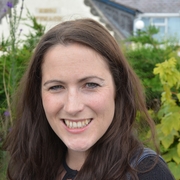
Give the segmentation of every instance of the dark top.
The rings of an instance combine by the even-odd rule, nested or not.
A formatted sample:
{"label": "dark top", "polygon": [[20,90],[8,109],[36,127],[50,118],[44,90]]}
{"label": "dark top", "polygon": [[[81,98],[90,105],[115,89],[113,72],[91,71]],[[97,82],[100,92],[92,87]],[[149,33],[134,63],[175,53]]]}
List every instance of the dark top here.
{"label": "dark top", "polygon": [[[138,174],[139,180],[175,180],[175,179],[168,168],[165,162],[164,162],[160,157],[158,162],[153,169],[149,171],[144,173],[140,173]],[[144,171],[148,169],[145,167],[152,167],[155,162],[155,157],[151,156],[150,156],[148,157],[147,157],[143,160],[142,160],[138,166],[138,170],[140,171]]]}
{"label": "dark top", "polygon": [[[138,175],[139,180],[175,180],[175,179],[168,168],[166,163],[164,161],[160,155],[158,161],[154,167],[152,166],[155,164],[156,160],[156,153],[153,151],[149,149],[145,148],[143,153],[139,159],[137,163],[138,164],[137,167],[139,172]],[[78,171],[70,169],[67,165],[65,161],[63,163],[64,169],[65,167],[66,172],[65,177],[64,175],[63,180],[73,180],[77,174],[78,172]],[[153,167],[150,171],[144,172],[147,170],[152,167]],[[132,166],[134,166],[134,165],[135,160],[133,163],[132,161]],[[131,179],[129,176],[127,179]]]}
{"label": "dark top", "polygon": [[73,180],[74,179],[78,172],[77,170],[73,170],[70,168],[68,166],[65,161],[64,159],[63,164],[63,166],[66,171],[66,173],[63,178],[62,180],[70,180],[68,179]]}

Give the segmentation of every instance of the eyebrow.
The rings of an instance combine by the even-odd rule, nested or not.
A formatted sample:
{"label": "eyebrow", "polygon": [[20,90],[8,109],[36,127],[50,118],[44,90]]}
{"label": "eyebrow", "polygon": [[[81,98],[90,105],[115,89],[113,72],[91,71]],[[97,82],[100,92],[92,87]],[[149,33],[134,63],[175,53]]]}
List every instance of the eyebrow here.
{"label": "eyebrow", "polygon": [[92,79],[99,79],[101,81],[105,81],[105,80],[97,76],[87,76],[89,77],[85,77],[79,80],[79,82],[81,82]]}
{"label": "eyebrow", "polygon": [[[81,82],[86,81],[92,79],[99,79],[99,80],[104,82],[105,80],[97,76],[87,76],[89,77],[85,77],[79,80],[78,82]],[[66,83],[60,80],[53,79],[51,80],[46,81],[43,85],[46,86],[48,84],[53,83],[57,83],[64,84]]]}
{"label": "eyebrow", "polygon": [[47,84],[56,83],[64,84],[64,82],[59,80],[53,79],[54,80],[49,80],[44,83],[43,85],[46,86]]}

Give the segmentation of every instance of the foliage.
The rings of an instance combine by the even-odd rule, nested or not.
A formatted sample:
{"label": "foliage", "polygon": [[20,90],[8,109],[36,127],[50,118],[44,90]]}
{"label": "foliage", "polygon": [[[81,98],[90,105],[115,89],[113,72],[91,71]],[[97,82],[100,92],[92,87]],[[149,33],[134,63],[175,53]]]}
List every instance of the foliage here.
{"label": "foliage", "polygon": [[155,69],[154,70],[154,74],[159,75],[160,80],[163,88],[163,91],[161,95],[161,102],[162,104],[159,111],[157,115],[160,120],[160,123],[156,126],[157,128],[158,137],[161,144],[161,151],[163,154],[163,156],[176,179],[180,179],[180,175],[179,171],[180,167],[180,71],[177,70],[177,60],[173,57],[169,59],[169,60],[162,63],[157,64]]}
{"label": "foliage", "polygon": [[148,28],[143,31],[138,31],[136,36],[132,36],[126,41],[130,41],[132,43],[125,50],[126,57],[141,80],[145,88],[145,90],[148,108],[151,108],[157,111],[159,107],[160,100],[160,96],[162,91],[162,87],[159,83],[159,78],[153,74],[153,70],[155,66],[155,64],[162,62],[166,59],[169,59],[172,55],[172,54],[176,53],[179,46],[176,45],[176,40],[174,39],[164,40],[158,41],[155,37],[159,30],[153,26],[149,26]]}
{"label": "foliage", "polygon": [[[6,158],[6,154],[2,150],[2,144],[7,134],[11,129],[13,118],[12,99],[19,82],[20,78],[21,78],[27,63],[30,58],[35,47],[40,38],[44,33],[45,27],[38,23],[35,18],[28,12],[26,20],[21,17],[23,8],[23,0],[22,1],[21,10],[18,15],[16,7],[13,7],[12,3],[8,2],[7,5],[7,11],[6,18],[9,25],[9,36],[10,37],[6,38],[2,35],[0,42],[0,53],[1,51],[0,60],[0,88],[1,86],[0,93],[0,170],[2,170],[5,163],[4,159]],[[23,34],[23,29],[19,28],[22,23],[29,27],[29,34]],[[6,174],[0,171],[0,177],[4,177],[1,173]],[[28,22],[29,24],[25,24],[25,22]]]}
{"label": "foliage", "polygon": [[[158,31],[155,27],[151,26],[143,31],[138,31],[136,35],[131,37],[127,40],[131,42],[125,49],[125,54],[133,68],[136,72],[145,88],[146,97],[147,101],[147,106],[152,117],[155,120],[158,138],[160,145],[160,150],[163,157],[167,163],[171,171],[177,180],[180,179],[180,175],[179,171],[180,167],[180,56],[178,56],[177,52],[180,51],[180,47],[175,39],[159,40],[155,38]],[[142,138],[143,140],[146,136],[141,133]]]}

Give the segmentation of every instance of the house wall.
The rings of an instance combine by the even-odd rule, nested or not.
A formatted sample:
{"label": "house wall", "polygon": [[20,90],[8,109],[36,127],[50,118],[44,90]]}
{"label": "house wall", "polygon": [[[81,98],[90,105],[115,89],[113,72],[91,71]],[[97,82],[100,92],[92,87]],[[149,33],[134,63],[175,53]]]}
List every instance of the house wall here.
{"label": "house wall", "polygon": [[179,38],[179,42],[180,40],[180,17],[170,17],[172,18],[168,18],[168,30],[166,31],[168,31],[170,35],[175,36]]}
{"label": "house wall", "polygon": [[140,11],[123,6],[110,0],[90,0],[88,1],[93,1],[95,6],[98,7],[98,8],[110,23],[114,27],[124,36],[124,38],[128,37],[134,33],[132,32],[136,32],[135,24],[138,18],[144,21],[145,27],[146,27],[150,25],[154,25],[159,28],[160,32],[156,35],[154,36],[158,39],[176,37],[176,39],[180,41],[180,14],[178,13],[141,13]]}
{"label": "house wall", "polygon": [[133,30],[134,15],[126,12],[110,5],[103,2],[97,1],[98,0],[93,0],[93,1],[97,7],[101,10],[104,15],[117,30],[120,31],[121,35],[122,33],[124,37],[127,37],[132,34]]}
{"label": "house wall", "polygon": [[152,17],[141,17],[141,20],[145,23],[145,27],[152,25],[155,25],[158,29],[159,27],[159,32],[156,36],[157,39],[162,39],[166,37],[167,38],[176,38],[180,43],[180,16],[168,16],[170,17],[165,16],[161,17],[156,16]]}
{"label": "house wall", "polygon": [[[22,16],[23,18],[27,18],[27,8],[31,15],[35,16],[38,22],[42,24],[46,27],[46,31],[48,30],[57,24],[63,21],[67,20],[71,20],[79,18],[91,18],[95,20],[99,21],[99,17],[93,15],[90,11],[90,7],[89,7],[84,4],[84,0],[42,0],[24,0],[24,6]],[[9,29],[9,24],[6,17],[5,17],[1,19],[0,28],[0,39],[3,33],[6,39],[9,35],[9,33],[10,27]],[[18,31],[22,30],[21,35],[29,33],[29,28],[23,24],[25,23],[30,24],[29,20],[26,21],[19,25]],[[19,2],[16,7],[17,13],[19,15],[21,10],[22,2],[22,0],[19,0]],[[6,7],[6,4],[8,0],[3,0]],[[2,0],[0,0],[1,3]]]}

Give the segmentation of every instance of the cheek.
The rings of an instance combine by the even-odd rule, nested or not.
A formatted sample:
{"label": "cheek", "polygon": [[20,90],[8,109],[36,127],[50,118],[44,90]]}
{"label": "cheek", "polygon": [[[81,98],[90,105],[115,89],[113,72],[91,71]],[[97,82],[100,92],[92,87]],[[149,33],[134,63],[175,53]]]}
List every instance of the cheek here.
{"label": "cheek", "polygon": [[44,94],[42,94],[42,99],[43,107],[47,116],[52,113],[56,112],[59,107],[60,109],[60,104],[61,104],[57,97],[54,97],[50,95]]}
{"label": "cheek", "polygon": [[99,96],[95,96],[95,97],[89,99],[89,105],[92,109],[98,113],[106,114],[110,113],[111,115],[114,114],[115,103],[113,93],[109,92],[110,93],[99,94]]}

